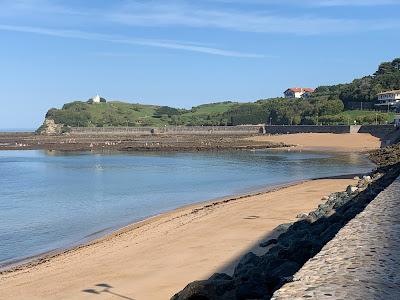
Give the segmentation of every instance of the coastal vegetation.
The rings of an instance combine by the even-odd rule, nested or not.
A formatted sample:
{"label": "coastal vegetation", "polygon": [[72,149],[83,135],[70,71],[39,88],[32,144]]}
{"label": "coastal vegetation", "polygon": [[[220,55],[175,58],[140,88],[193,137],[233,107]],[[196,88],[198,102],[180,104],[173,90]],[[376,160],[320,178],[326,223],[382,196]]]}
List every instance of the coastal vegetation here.
{"label": "coastal vegetation", "polygon": [[394,61],[381,63],[377,71],[372,75],[366,76],[359,79],[355,79],[352,83],[318,87],[314,95],[315,97],[324,96],[328,96],[332,98],[337,98],[341,100],[346,108],[351,108],[354,104],[358,107],[362,107],[362,103],[366,104],[374,102],[377,98],[377,94],[384,91],[400,89],[400,57],[393,60]]}
{"label": "coastal vegetation", "polygon": [[115,101],[96,103],[77,101],[65,104],[61,109],[51,108],[46,115],[46,119],[51,119],[57,124],[74,127],[152,126],[181,125],[193,126],[198,125],[230,125],[259,124],[263,123],[281,125],[312,125],[321,124],[325,125],[354,124],[381,124],[393,121],[393,113],[362,110],[363,106],[370,109],[377,98],[377,94],[382,91],[400,88],[400,57],[390,62],[382,63],[374,74],[359,79],[355,79],[352,83],[318,87],[309,99],[288,99],[282,98],[262,99],[255,102],[233,102],[229,101],[199,105],[188,109],[184,109],[165,106],[134,104]]}

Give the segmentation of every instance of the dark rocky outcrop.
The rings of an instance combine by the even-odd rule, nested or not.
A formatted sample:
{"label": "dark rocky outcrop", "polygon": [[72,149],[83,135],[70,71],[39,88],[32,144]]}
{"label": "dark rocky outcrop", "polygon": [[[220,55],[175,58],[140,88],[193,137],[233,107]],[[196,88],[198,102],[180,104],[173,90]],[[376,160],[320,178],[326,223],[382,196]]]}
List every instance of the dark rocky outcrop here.
{"label": "dark rocky outcrop", "polygon": [[278,238],[262,243],[261,247],[272,246],[265,255],[258,256],[251,252],[243,256],[234,271],[233,276],[222,274],[215,274],[207,280],[190,283],[186,288],[171,298],[173,300],[192,300],[199,299],[203,300],[222,299],[270,299],[271,295],[284,284],[292,280],[292,276],[299,270],[304,263],[319,252],[325,244],[331,240],[343,226],[364,209],[377,195],[394,181],[400,174],[400,163],[381,167],[369,176],[365,176],[359,182],[356,189],[351,187],[345,192],[331,194],[326,202],[320,205],[317,209],[293,224],[280,225],[278,229],[282,232]]}
{"label": "dark rocky outcrop", "polygon": [[43,135],[59,135],[67,132],[68,130],[68,128],[62,124],[57,124],[51,119],[47,119],[47,117],[44,121],[44,123],[40,126],[36,132],[37,133]]}

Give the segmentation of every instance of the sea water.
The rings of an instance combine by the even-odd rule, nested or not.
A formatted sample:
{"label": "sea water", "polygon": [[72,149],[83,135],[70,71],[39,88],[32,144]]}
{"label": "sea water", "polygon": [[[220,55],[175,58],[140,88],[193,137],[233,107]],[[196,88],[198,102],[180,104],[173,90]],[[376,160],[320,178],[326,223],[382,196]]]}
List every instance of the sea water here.
{"label": "sea water", "polygon": [[330,176],[368,172],[374,167],[364,156],[356,154],[338,154],[261,151],[250,151],[202,153],[77,153],[35,151],[0,151],[0,266],[17,260],[77,244],[125,225],[181,206],[224,196],[243,193],[253,190],[306,179]]}

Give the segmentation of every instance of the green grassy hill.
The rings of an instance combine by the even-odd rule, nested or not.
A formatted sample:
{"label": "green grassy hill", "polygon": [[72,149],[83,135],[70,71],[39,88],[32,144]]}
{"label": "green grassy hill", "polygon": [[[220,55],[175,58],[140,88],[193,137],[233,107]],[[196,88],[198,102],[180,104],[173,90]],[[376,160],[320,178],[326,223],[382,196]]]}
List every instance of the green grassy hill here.
{"label": "green grassy hill", "polygon": [[152,122],[155,122],[159,120],[152,117],[159,106],[136,104],[132,104],[121,102],[114,102],[89,104],[85,102],[76,101],[64,105],[61,109],[50,109],[46,115],[46,118],[53,119],[56,123],[75,127],[96,127],[119,126],[133,126],[158,125]]}
{"label": "green grassy hill", "polygon": [[324,86],[317,88],[315,93],[309,99],[286,99],[280,98],[264,99],[253,102],[241,103],[227,101],[196,106],[189,110],[165,106],[134,104],[115,101],[110,101],[106,103],[92,103],[77,101],[65,104],[61,109],[51,108],[45,118],[54,120],[56,124],[75,127],[145,126],[186,125],[228,125],[257,124],[264,123],[293,125],[298,124],[351,124],[355,121],[359,124],[387,123],[393,121],[393,113],[377,113],[373,111],[345,110],[351,103],[375,101],[377,93],[389,89],[400,89],[400,59],[396,59],[391,62],[382,63],[373,75],[354,80],[352,83],[329,86]]}
{"label": "green grassy hill", "polygon": [[52,108],[46,113],[46,118],[52,119],[58,124],[75,127],[100,127],[123,126],[153,126],[176,125],[184,125],[188,124],[197,125],[204,125],[209,122],[212,125],[219,125],[210,121],[231,109],[237,103],[228,102],[207,104],[194,107],[190,110],[178,109],[170,107],[153,105],[134,104],[117,101],[112,101],[105,103],[94,103],[90,104],[82,101],[76,101],[66,104],[60,109]]}

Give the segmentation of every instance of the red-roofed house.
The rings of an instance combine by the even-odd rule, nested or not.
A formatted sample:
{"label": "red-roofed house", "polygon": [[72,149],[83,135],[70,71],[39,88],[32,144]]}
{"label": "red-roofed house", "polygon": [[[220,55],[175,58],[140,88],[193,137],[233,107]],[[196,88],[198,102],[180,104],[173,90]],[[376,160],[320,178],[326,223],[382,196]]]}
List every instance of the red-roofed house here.
{"label": "red-roofed house", "polygon": [[311,88],[288,88],[284,93],[285,98],[307,98],[311,96],[311,95],[315,90]]}

